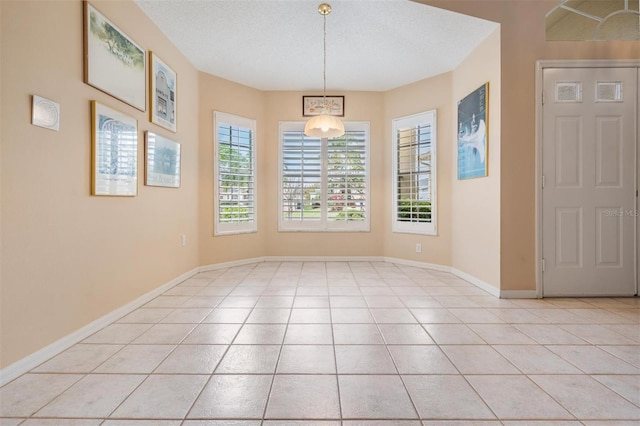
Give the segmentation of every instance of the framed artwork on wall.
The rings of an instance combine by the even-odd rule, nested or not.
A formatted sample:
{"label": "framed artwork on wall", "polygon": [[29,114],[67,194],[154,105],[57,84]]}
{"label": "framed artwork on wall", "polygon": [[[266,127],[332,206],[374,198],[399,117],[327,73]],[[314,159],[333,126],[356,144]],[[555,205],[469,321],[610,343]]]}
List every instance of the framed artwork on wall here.
{"label": "framed artwork on wall", "polygon": [[486,83],[477,89],[458,102],[458,179],[465,179],[488,176],[488,103],[489,83]]}
{"label": "framed artwork on wall", "polygon": [[86,83],[142,111],[146,111],[146,52],[127,35],[89,3],[84,1],[84,75]]}
{"label": "framed artwork on wall", "polygon": [[131,117],[92,100],[91,105],[92,127],[92,195],[115,196],[137,196],[137,158],[138,136],[137,121]]}
{"label": "framed artwork on wall", "polygon": [[177,89],[177,73],[172,69],[154,53],[150,52],[149,58],[150,66],[150,120],[151,122],[174,132],[176,132],[177,126],[176,122],[177,114],[177,105],[176,101]]}
{"label": "framed artwork on wall", "polygon": [[60,120],[60,105],[57,103],[48,99],[33,94],[32,101],[32,124],[41,127],[57,131],[59,130]]}
{"label": "framed artwork on wall", "polygon": [[181,168],[181,144],[152,132],[147,131],[145,141],[146,148],[145,153],[146,164],[145,165],[145,184],[149,186],[154,186],[180,188]]}
{"label": "framed artwork on wall", "polygon": [[326,96],[326,106],[325,103],[325,98],[322,96],[303,96],[303,116],[306,117],[321,115],[324,110],[326,109],[329,115],[344,117],[344,109],[345,101],[344,96]]}

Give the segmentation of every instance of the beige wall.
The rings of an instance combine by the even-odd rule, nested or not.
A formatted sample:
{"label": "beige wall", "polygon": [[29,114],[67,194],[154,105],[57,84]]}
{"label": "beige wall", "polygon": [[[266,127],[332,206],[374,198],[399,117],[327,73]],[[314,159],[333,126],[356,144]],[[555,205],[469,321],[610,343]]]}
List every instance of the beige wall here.
{"label": "beige wall", "polygon": [[543,59],[640,59],[640,45],[637,41],[603,42],[545,42],[545,13],[557,4],[558,0],[514,0],[506,1],[484,0],[413,0],[423,3],[501,23],[501,121],[500,198],[501,224],[500,239],[501,261],[500,281],[502,290],[535,290],[535,260],[536,254],[535,175],[535,61]]}
{"label": "beige wall", "polygon": [[[2,248],[1,271],[1,366],[5,367],[184,273],[198,266],[198,107],[198,73],[132,2],[91,1],[93,5],[115,22],[140,45],[155,52],[178,72],[178,132],[174,134],[149,123],[148,113],[137,110],[83,83],[82,1],[5,1],[0,1],[2,42],[1,70],[2,84],[1,151],[1,222]],[[138,197],[90,197],[90,100],[95,100],[138,119]],[[182,143],[182,187],[178,189],[144,187],[143,130],[152,130]],[[60,132],[31,126],[31,97],[34,93],[61,104]],[[180,244],[180,234],[186,234],[188,243],[183,249]]]}
{"label": "beige wall", "polygon": [[501,151],[500,78],[500,31],[498,27],[453,73],[453,105],[455,117],[451,122],[453,135],[457,135],[457,101],[461,99],[485,83],[489,82],[488,125],[488,176],[481,178],[457,180],[457,148],[452,160],[452,248],[451,266],[500,290],[500,155]]}
{"label": "beige wall", "polygon": [[[454,108],[452,94],[453,86],[452,73],[446,73],[389,91],[385,95],[385,154],[385,158],[391,159],[391,123],[393,119],[435,109],[437,113],[437,194],[438,236],[429,236],[391,232],[391,182],[392,165],[390,160],[385,161],[383,170],[384,206],[385,215],[384,256],[443,265],[451,265],[452,213],[452,167],[455,156],[455,142],[452,124],[455,119],[453,115]],[[416,243],[422,243],[422,253],[415,253]]]}

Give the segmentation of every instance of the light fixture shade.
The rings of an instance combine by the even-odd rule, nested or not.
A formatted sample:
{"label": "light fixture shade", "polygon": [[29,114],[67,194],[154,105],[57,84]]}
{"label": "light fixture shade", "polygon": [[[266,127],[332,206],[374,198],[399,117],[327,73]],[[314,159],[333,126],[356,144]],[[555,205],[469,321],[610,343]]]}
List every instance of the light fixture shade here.
{"label": "light fixture shade", "polygon": [[309,119],[305,125],[304,134],[309,137],[332,138],[341,136],[345,134],[345,127],[341,120],[335,116],[326,114],[322,114]]}

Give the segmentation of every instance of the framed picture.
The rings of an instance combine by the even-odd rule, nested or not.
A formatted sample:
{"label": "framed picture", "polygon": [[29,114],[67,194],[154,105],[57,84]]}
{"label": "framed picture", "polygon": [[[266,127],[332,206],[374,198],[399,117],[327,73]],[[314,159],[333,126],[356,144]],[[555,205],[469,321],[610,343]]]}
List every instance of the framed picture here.
{"label": "framed picture", "polygon": [[150,121],[171,131],[176,132],[176,122],[177,106],[176,101],[177,79],[176,72],[172,69],[154,53],[150,52],[149,58],[150,66]]}
{"label": "framed picture", "polygon": [[41,127],[57,131],[59,130],[60,118],[60,105],[57,103],[45,98],[33,94],[32,101],[32,124]]}
{"label": "framed picture", "polygon": [[84,5],[85,11],[84,16],[85,82],[90,85],[142,111],[146,111],[146,52],[128,36],[89,3],[85,1]]}
{"label": "framed picture", "polygon": [[489,83],[486,83],[477,89],[458,102],[458,179],[465,179],[488,176],[488,103]]}
{"label": "framed picture", "polygon": [[91,105],[92,119],[92,195],[119,196],[137,196],[137,158],[138,136],[137,121],[133,118],[92,100]]}
{"label": "framed picture", "polygon": [[146,133],[146,150],[145,184],[149,186],[155,186],[180,188],[181,164],[181,144],[164,137],[148,131]]}
{"label": "framed picture", "polygon": [[303,96],[303,116],[307,117],[321,115],[325,108],[329,115],[344,117],[344,102],[345,104],[344,96],[326,96],[326,106],[325,103],[325,98],[322,96]]}

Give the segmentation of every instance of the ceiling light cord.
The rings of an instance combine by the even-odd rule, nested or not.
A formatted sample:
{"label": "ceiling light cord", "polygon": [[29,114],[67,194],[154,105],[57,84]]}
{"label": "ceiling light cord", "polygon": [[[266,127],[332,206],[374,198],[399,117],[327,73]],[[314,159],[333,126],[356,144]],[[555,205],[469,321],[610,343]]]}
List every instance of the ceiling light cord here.
{"label": "ceiling light cord", "polygon": [[331,7],[328,3],[323,3],[318,6],[318,11],[323,17],[323,87],[322,106],[320,114],[315,116],[307,121],[304,130],[305,135],[311,137],[319,137],[325,140],[331,138],[343,136],[345,133],[344,123],[337,117],[330,113],[330,106],[327,101],[326,90],[326,75],[327,69],[326,65],[327,59],[327,40],[326,17],[331,11]]}
{"label": "ceiling light cord", "polygon": [[326,60],[327,56],[326,41],[327,34],[326,29],[326,18],[328,13],[323,13],[323,105],[325,109],[327,108],[326,95]]}

